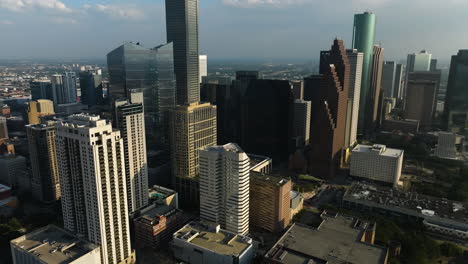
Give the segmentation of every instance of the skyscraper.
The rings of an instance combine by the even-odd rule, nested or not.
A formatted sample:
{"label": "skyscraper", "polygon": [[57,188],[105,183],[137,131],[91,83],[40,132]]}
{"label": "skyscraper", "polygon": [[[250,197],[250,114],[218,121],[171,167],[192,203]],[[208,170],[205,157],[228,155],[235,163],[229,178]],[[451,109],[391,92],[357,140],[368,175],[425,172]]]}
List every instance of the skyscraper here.
{"label": "skyscraper", "polygon": [[376,22],[376,18],[375,14],[368,12],[361,14],[357,14],[354,16],[353,39],[352,44],[352,48],[357,50],[363,53],[363,61],[362,76],[359,113],[358,128],[358,134],[364,134],[365,127],[366,113],[373,110],[368,107],[370,90],[371,74],[371,69],[373,53],[373,49],[375,38]]}
{"label": "skyscraper", "polygon": [[100,68],[99,70],[93,70],[81,71],[79,74],[81,94],[81,102],[86,105],[91,106],[97,105],[102,102],[103,98],[103,94],[102,75]]}
{"label": "skyscraper", "polygon": [[468,50],[459,50],[458,54],[452,56],[448,81],[446,97],[444,107],[444,126],[450,131],[456,133],[463,133],[468,127],[468,89],[465,87],[468,82]]}
{"label": "skyscraper", "polygon": [[383,65],[382,76],[382,80],[381,85],[384,92],[384,97],[389,98],[394,98],[397,96],[394,94],[396,67],[396,63],[393,61],[385,61]]}
{"label": "skyscraper", "polygon": [[144,100],[146,139],[147,145],[149,150],[159,150],[167,148],[168,138],[168,112],[175,104],[175,81],[173,55],[173,44],[160,45],[152,49],[145,48],[139,43],[134,43],[128,42],[115,49],[107,54],[107,62],[109,71],[110,85],[110,92],[113,98],[126,98],[131,90],[138,89],[143,92]]}
{"label": "skyscraper", "polygon": [[52,75],[51,79],[52,87],[52,93],[54,105],[63,104],[73,103],[77,101],[76,78],[75,72],[66,72],[63,74],[58,74]]}
{"label": "skyscraper", "polygon": [[309,144],[310,136],[310,131],[311,109],[311,101],[305,101],[297,98],[294,102],[294,110],[293,127],[293,136],[296,140],[296,144],[303,147]]}
{"label": "skyscraper", "polygon": [[436,59],[431,59],[430,64],[430,71],[435,71],[437,70],[437,66],[438,60]]}
{"label": "skyscraper", "polygon": [[174,67],[177,83],[177,89],[176,96],[178,105],[184,105],[200,101],[199,92],[199,65],[198,12],[198,0],[166,0],[166,22],[167,42],[173,42],[174,48]]}
{"label": "skyscraper", "polygon": [[395,74],[394,89],[393,93],[394,97],[401,100],[403,97],[403,85],[404,65],[400,64],[397,64],[396,67]]}
{"label": "skyscraper", "polygon": [[246,153],[236,144],[230,143],[225,145],[208,147],[204,149],[200,150],[200,219],[220,224],[222,228],[234,233],[241,234],[247,234],[249,230],[249,200],[250,160]]}
{"label": "skyscraper", "polygon": [[384,48],[377,46],[374,46],[372,63],[371,70],[371,75],[370,92],[368,97],[368,101],[367,105],[371,107],[368,110],[369,118],[365,125],[365,131],[369,134],[373,132],[380,124],[381,109],[383,100],[381,92],[382,76],[383,65],[384,59]]}
{"label": "skyscraper", "polygon": [[349,60],[350,68],[350,79],[348,95],[346,126],[345,146],[347,147],[351,146],[355,144],[357,139],[357,134],[359,113],[360,101],[360,96],[362,75],[363,59],[363,53],[353,49],[347,51],[347,55]]}
{"label": "skyscraper", "polygon": [[[430,81],[435,83],[436,87],[434,100],[432,114],[433,112],[433,118],[437,117],[436,116],[437,106],[437,99],[439,92],[440,88],[441,76],[441,72],[440,70],[437,70],[433,71],[421,71],[413,72],[409,73],[408,78],[407,76],[408,82],[413,81],[418,81],[425,80]],[[406,108],[406,103],[405,106]]]}
{"label": "skyscraper", "polygon": [[123,141],[125,160],[125,171],[126,175],[128,210],[130,214],[148,205],[148,168],[146,151],[145,128],[143,97],[143,92],[130,91],[129,100],[117,100],[114,102],[115,106],[115,119],[116,127],[120,130]]}
{"label": "skyscraper", "polygon": [[407,73],[418,71],[428,71],[430,70],[432,54],[430,54],[425,50],[423,50],[419,53],[408,54],[407,60],[407,64],[406,69]]}
{"label": "skyscraper", "polygon": [[52,101],[43,99],[38,99],[40,100],[27,102],[26,104],[27,106],[26,111],[27,123],[30,124],[39,124],[40,122],[40,117],[51,115],[55,114],[54,109],[54,105]]}
{"label": "skyscraper", "polygon": [[408,80],[407,87],[406,99],[405,108],[405,117],[408,119],[419,120],[420,124],[420,128],[426,130],[430,130],[432,122],[434,107],[436,100],[436,93],[438,82],[429,80],[421,79],[414,79]]}
{"label": "skyscraper", "polygon": [[335,39],[332,47],[330,51],[322,51],[320,58],[320,76],[313,76],[309,78],[305,78],[305,93],[311,93],[312,97],[304,99],[312,101],[311,137],[311,149],[309,153],[309,174],[325,178],[333,178],[336,174],[336,170],[341,166],[345,144],[346,115],[347,107],[350,69],[349,62],[344,45],[342,40]]}
{"label": "skyscraper", "polygon": [[52,85],[50,80],[35,80],[30,82],[31,95],[32,99],[33,100],[44,99],[53,100],[53,98]]}
{"label": "skyscraper", "polygon": [[111,124],[97,116],[79,114],[70,116],[67,121],[61,121],[57,123],[56,146],[58,167],[61,190],[64,227],[94,243],[101,245],[101,262],[107,264],[124,263],[134,263],[135,257],[130,246],[130,236],[127,197],[127,190],[123,141],[119,131],[113,131]]}
{"label": "skyscraper", "polygon": [[208,74],[207,59],[207,55],[199,55],[199,83],[202,83],[202,78],[207,76]]}
{"label": "skyscraper", "polygon": [[57,163],[55,139],[56,134],[54,121],[46,121],[40,124],[30,125],[26,126],[29,148],[31,167],[32,172],[31,183],[32,194],[35,199],[44,202],[51,202],[60,199],[60,187]]}

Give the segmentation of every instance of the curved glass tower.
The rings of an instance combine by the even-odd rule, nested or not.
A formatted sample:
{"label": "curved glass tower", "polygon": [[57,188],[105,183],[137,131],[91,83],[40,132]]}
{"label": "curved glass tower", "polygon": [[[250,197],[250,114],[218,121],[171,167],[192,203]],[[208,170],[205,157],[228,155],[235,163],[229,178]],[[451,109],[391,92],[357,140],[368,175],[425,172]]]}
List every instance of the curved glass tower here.
{"label": "curved glass tower", "polygon": [[366,112],[371,111],[370,106],[370,93],[371,69],[374,43],[375,39],[375,32],[376,18],[375,14],[368,12],[361,14],[355,14],[354,21],[352,47],[363,53],[363,61],[362,76],[359,111],[358,126],[358,134],[363,134],[365,130]]}

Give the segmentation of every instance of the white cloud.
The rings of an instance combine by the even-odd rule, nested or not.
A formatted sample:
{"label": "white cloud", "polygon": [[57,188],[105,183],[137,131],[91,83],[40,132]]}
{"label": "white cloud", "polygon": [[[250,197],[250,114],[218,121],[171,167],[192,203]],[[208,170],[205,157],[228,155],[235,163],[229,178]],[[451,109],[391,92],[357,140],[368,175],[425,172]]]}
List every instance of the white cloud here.
{"label": "white cloud", "polygon": [[14,23],[12,21],[8,20],[0,20],[0,25],[13,25]]}
{"label": "white cloud", "polygon": [[140,20],[146,17],[143,11],[133,6],[129,6],[109,5],[97,4],[95,5],[96,11],[101,12],[113,18],[117,19],[136,20]]}
{"label": "white cloud", "polygon": [[58,0],[0,0],[0,8],[8,9],[8,10],[16,12],[21,12],[28,11],[36,9],[41,9],[52,10],[58,12],[64,13],[68,13],[72,12],[72,9],[68,8],[64,3]]}

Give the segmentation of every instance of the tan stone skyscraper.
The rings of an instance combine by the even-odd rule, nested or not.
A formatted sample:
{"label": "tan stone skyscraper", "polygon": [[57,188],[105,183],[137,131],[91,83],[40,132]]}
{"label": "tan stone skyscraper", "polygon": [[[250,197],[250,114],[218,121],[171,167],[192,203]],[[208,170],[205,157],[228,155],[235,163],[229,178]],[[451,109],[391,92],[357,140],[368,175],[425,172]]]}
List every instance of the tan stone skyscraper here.
{"label": "tan stone skyscraper", "polygon": [[54,110],[54,106],[52,101],[43,99],[40,99],[40,100],[28,102],[26,111],[27,111],[28,124],[39,124],[40,122],[40,117],[44,116],[49,115],[55,114]]}

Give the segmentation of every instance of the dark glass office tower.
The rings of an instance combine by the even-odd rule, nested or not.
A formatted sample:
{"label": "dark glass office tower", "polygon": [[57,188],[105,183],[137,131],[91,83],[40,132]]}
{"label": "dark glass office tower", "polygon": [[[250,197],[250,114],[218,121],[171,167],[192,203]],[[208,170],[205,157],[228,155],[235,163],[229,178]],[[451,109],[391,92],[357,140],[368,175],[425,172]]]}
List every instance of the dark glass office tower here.
{"label": "dark glass office tower", "polygon": [[110,81],[110,93],[114,99],[127,97],[130,90],[139,90],[143,91],[145,118],[146,138],[148,150],[161,150],[168,142],[167,135],[168,137],[167,111],[175,105],[175,80],[173,60],[173,48],[172,43],[162,45],[152,49],[145,48],[138,43],[126,43],[107,54],[107,59]]}
{"label": "dark glass office tower", "polygon": [[444,125],[449,130],[458,133],[466,133],[468,128],[468,90],[467,86],[468,82],[468,50],[459,50],[458,54],[452,56],[451,62],[445,102],[444,107]]}
{"label": "dark glass office tower", "polygon": [[93,106],[99,104],[103,101],[103,92],[102,77],[101,70],[89,70],[87,71],[83,71],[79,73],[80,84],[81,94],[81,102],[86,105]]}
{"label": "dark glass office tower", "polygon": [[371,69],[373,53],[373,49],[375,38],[376,17],[374,13],[366,12],[362,14],[357,14],[354,16],[353,39],[352,44],[352,48],[364,53],[362,75],[361,89],[359,113],[358,128],[358,134],[364,134],[366,115],[367,111],[373,111],[368,106],[370,89],[371,75]]}
{"label": "dark glass office tower", "polygon": [[183,105],[200,101],[199,94],[199,53],[198,30],[198,0],[166,0],[166,20],[167,42],[174,42],[174,66],[177,82],[177,105]]}
{"label": "dark glass office tower", "polygon": [[44,99],[53,100],[53,96],[52,87],[50,80],[35,80],[31,82],[30,81],[30,85],[32,100]]}

